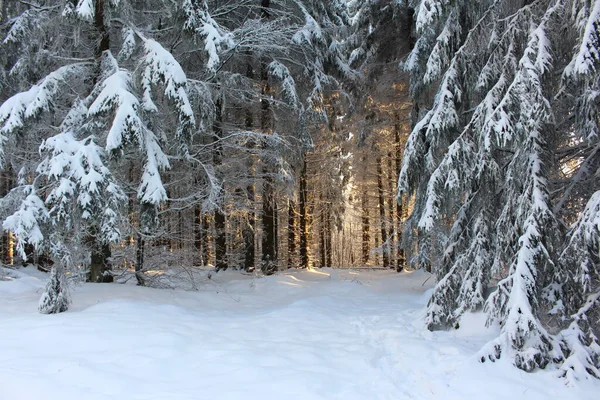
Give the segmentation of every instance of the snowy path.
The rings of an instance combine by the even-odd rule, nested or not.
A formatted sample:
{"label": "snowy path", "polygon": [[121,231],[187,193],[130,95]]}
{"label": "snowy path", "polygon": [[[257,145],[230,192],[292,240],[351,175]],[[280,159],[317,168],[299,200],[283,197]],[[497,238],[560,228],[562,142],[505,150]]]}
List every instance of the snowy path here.
{"label": "snowy path", "polygon": [[361,272],[328,270],[323,271],[298,271],[261,279],[253,279],[234,273],[220,274],[203,284],[198,292],[146,289],[128,285],[86,285],[75,290],[73,307],[68,313],[48,316],[37,314],[36,307],[42,282],[32,276],[0,284],[0,400],[59,399],[63,400],[96,399],[160,400],[193,399],[395,399],[542,399],[553,398],[582,400],[596,398],[600,384],[595,381],[584,382],[575,388],[567,388],[549,372],[526,374],[505,364],[479,364],[475,358],[476,351],[496,333],[481,329],[481,316],[469,316],[459,331],[431,333],[424,329],[421,321],[427,285],[422,285],[427,278],[423,273],[397,274],[383,271]]}

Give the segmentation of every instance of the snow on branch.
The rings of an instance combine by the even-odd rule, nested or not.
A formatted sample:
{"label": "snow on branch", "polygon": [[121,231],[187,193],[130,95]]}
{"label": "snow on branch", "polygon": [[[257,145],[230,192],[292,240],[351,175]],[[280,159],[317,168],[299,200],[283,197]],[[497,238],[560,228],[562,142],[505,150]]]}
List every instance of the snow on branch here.
{"label": "snow on branch", "polygon": [[94,19],[95,9],[93,0],[79,0],[75,8],[75,12],[78,17],[84,20],[90,21]]}
{"label": "snow on branch", "polygon": [[66,220],[72,220],[74,202],[81,211],[82,220],[94,220],[99,214],[109,218],[100,218],[100,224],[103,235],[103,240],[107,242],[115,242],[120,239],[115,210],[126,197],[114,181],[111,173],[104,163],[105,154],[103,149],[95,143],[91,136],[82,140],[76,140],[72,132],[67,131],[54,136],[44,141],[39,150],[48,155],[39,165],[37,171],[40,175],[46,176],[54,184],[46,199],[46,203],[52,206],[50,213],[55,216],[57,221]]}
{"label": "snow on branch", "polygon": [[90,106],[86,116],[93,117],[111,112],[114,112],[114,117],[106,141],[106,149],[108,152],[121,148],[123,142],[129,140],[132,134],[140,144],[143,140],[145,127],[139,115],[140,103],[136,96],[132,92],[132,77],[130,73],[119,69],[115,59],[108,51],[103,56],[103,69],[108,75],[95,91],[99,91],[98,95]]}
{"label": "snow on branch", "polygon": [[417,11],[416,20],[416,28],[418,33],[422,34],[427,29],[431,29],[431,26],[437,23],[444,15],[447,6],[450,4],[450,0],[422,0]]}
{"label": "snow on branch", "polygon": [[269,74],[274,78],[281,82],[281,93],[284,100],[294,109],[300,109],[301,105],[296,90],[296,85],[295,81],[287,67],[278,61],[273,61],[268,65]]}
{"label": "snow on branch", "polygon": [[25,197],[17,211],[5,219],[3,223],[3,230],[12,232],[15,236],[17,240],[16,249],[23,258],[26,259],[25,245],[30,244],[39,249],[43,245],[44,238],[41,227],[47,223],[50,215],[44,203],[37,194],[33,186],[29,185],[23,188],[23,192]]}
{"label": "snow on branch", "polygon": [[70,78],[80,73],[90,65],[86,63],[83,63],[64,66],[49,74],[38,83],[25,92],[21,92],[14,95],[5,101],[0,107],[0,144],[6,141],[6,135],[24,127],[27,120],[37,117],[43,111],[47,111],[51,109],[58,94],[61,84],[65,83]]}
{"label": "snow on branch", "polygon": [[425,208],[418,223],[418,227],[427,231],[433,228],[435,220],[441,213],[440,207],[444,197],[454,190],[456,190],[469,184],[467,177],[463,175],[463,171],[470,171],[474,166],[468,167],[474,162],[475,146],[462,134],[448,149],[441,162],[432,174],[429,180],[427,188]]}
{"label": "snow on branch", "polygon": [[171,53],[165,49],[161,44],[152,39],[147,39],[142,37],[144,44],[144,48],[145,54],[141,63],[145,66],[142,76],[142,86],[144,90],[142,105],[146,111],[155,112],[158,110],[152,98],[152,86],[160,84],[164,85],[164,94],[169,98],[174,101],[178,113],[179,121],[178,133],[186,136],[195,125],[195,117],[186,91],[187,83],[186,75],[182,68]]}
{"label": "snow on branch", "polygon": [[2,46],[11,43],[18,43],[26,39],[30,34],[34,30],[39,26],[41,21],[47,14],[44,10],[31,9],[29,10],[25,10],[23,13],[9,21],[10,27],[2,42]]}
{"label": "snow on branch", "polygon": [[423,80],[425,84],[429,84],[440,78],[444,70],[449,64],[452,54],[452,47],[455,43],[461,32],[461,27],[457,20],[456,11],[452,10],[446,21],[445,26],[439,35],[427,61],[425,74]]}
{"label": "snow on branch", "polygon": [[220,65],[220,55],[221,47],[225,46],[229,47],[233,45],[230,35],[210,16],[207,5],[205,1],[200,1],[184,0],[182,6],[185,17],[184,29],[194,32],[202,37],[204,41],[204,48],[208,56],[208,60],[206,66],[208,70],[214,71]]}
{"label": "snow on branch", "polygon": [[[133,91],[132,76],[128,71],[121,70],[111,53],[107,51],[103,56],[102,67],[106,79],[94,90],[93,95],[98,93],[87,113],[87,117],[96,117],[110,113],[115,113],[106,140],[106,150],[110,152],[122,149],[124,145],[130,142],[136,142],[145,158],[144,170],[138,190],[138,196],[141,201],[155,206],[167,199],[166,192],[161,179],[160,170],[170,168],[168,158],[164,153],[156,136],[146,125],[140,115],[142,105]],[[145,89],[150,90],[153,83],[165,80],[167,88],[165,94],[171,93],[177,96],[181,93],[185,94],[181,86],[186,81],[185,75],[177,63],[171,64],[172,57],[169,52],[165,60],[157,60],[152,57],[145,73],[149,80]],[[166,51],[153,40],[149,46],[156,49],[159,54]]]}
{"label": "snow on branch", "polygon": [[585,20],[584,28],[579,39],[579,47],[571,61],[563,73],[568,77],[587,76],[596,73],[600,60],[600,0],[595,0],[587,18],[584,17],[585,8],[581,9],[578,19]]}
{"label": "snow on branch", "polygon": [[141,183],[138,190],[138,197],[141,202],[150,204],[157,206],[162,202],[167,200],[167,194],[161,179],[160,170],[170,168],[169,162],[167,157],[163,152],[154,134],[150,131],[146,131],[144,147],[145,145],[146,158]]}

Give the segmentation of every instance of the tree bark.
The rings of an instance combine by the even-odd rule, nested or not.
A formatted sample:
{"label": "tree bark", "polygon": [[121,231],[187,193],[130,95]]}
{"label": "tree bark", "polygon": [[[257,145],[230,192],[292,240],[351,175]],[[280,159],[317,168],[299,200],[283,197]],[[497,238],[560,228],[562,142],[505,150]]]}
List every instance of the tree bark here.
{"label": "tree bark", "polygon": [[210,225],[209,213],[203,213],[202,218],[202,226],[201,231],[202,239],[201,237],[202,245],[202,262],[205,266],[210,264],[210,239],[209,235]]}
{"label": "tree bark", "polygon": [[[244,244],[244,269],[247,271],[253,271],[255,268],[255,258],[256,254],[255,243],[256,218],[255,207],[255,188],[252,182],[247,188],[247,197],[250,208],[247,214],[247,221],[243,221],[242,233]],[[247,107],[245,114],[245,124],[246,130],[251,131],[254,126],[254,117],[252,107]],[[254,69],[251,62],[252,54],[248,54],[249,59],[246,68],[246,75],[248,79],[253,80],[254,78]],[[250,160],[250,173],[253,174],[254,168],[252,157]]]}
{"label": "tree bark", "polygon": [[[406,258],[404,249],[402,247],[402,235],[404,211],[401,197],[396,199],[396,220],[397,224],[396,229],[396,246],[397,251],[396,264],[396,271],[401,272],[406,266]],[[395,160],[396,168],[394,177],[396,182],[394,194],[392,195],[397,196],[398,189],[397,180],[397,176],[402,166],[402,157],[401,134],[400,115],[396,113],[395,118],[394,137],[396,156]]]}
{"label": "tree bark", "polygon": [[324,222],[325,230],[325,267],[332,267],[332,243],[331,220],[331,206],[329,203],[326,207],[326,218]]}
{"label": "tree bark", "polygon": [[300,175],[299,202],[299,217],[300,239],[300,266],[303,268],[309,268],[308,240],[308,210],[307,203],[308,199],[307,182],[307,171],[306,154],[304,154],[302,167]]}
{"label": "tree bark", "polygon": [[277,239],[276,230],[276,210],[274,206],[275,201],[273,194],[272,179],[266,177],[264,184],[263,199],[262,222],[263,227],[262,246],[262,263],[261,270],[267,275],[272,274],[277,271],[277,262],[276,243]]}
{"label": "tree bark", "polygon": [[295,202],[290,199],[288,205],[288,268],[296,267],[296,263],[295,258],[296,254],[296,233]]}
{"label": "tree bark", "polygon": [[[215,209],[214,217],[215,221],[215,267],[217,271],[228,269],[227,252],[226,221],[225,210],[225,205],[221,196],[221,201],[218,208]],[[221,165],[222,161],[222,146],[220,142],[223,136],[223,100],[219,97],[215,103],[215,120],[213,126],[214,138],[217,143],[214,152],[213,161],[215,165]]]}
{"label": "tree bark", "polygon": [[136,278],[139,286],[145,286],[145,281],[143,272],[144,260],[144,254],[145,240],[142,234],[138,234],[137,241],[136,255],[135,272]]}
{"label": "tree bark", "polygon": [[[87,279],[91,282],[113,282],[113,277],[108,272],[112,269],[109,260],[111,253],[110,245],[98,239],[98,229],[93,227],[87,240],[91,250],[89,271]],[[105,22],[105,0],[97,0],[95,3],[95,14],[94,25],[97,36],[97,45],[95,49],[95,54],[98,66],[98,71],[100,70],[101,57],[104,51],[109,50],[110,41],[108,28]],[[97,73],[96,80],[101,74]]]}
{"label": "tree bark", "polygon": [[381,245],[383,257],[383,267],[388,269],[389,265],[389,250],[385,248],[388,246],[387,239],[387,232],[385,220],[385,203],[383,181],[383,174],[382,161],[381,157],[378,157],[376,162],[377,164],[377,178],[379,201],[380,220],[381,238]]}
{"label": "tree bark", "polygon": [[88,282],[105,283],[113,282],[113,277],[110,273],[111,267],[112,267],[109,261],[111,254],[110,244],[102,244],[98,245],[97,239],[94,239],[93,248],[92,246],[91,254],[89,275]]}
{"label": "tree bark", "polygon": [[98,38],[95,57],[99,60],[102,55],[104,51],[109,50],[110,46],[110,41],[109,32],[108,28],[105,23],[105,0],[96,0],[95,5],[95,28],[97,32]]}
{"label": "tree bark", "polygon": [[[262,263],[261,268],[262,272],[268,275],[275,273],[278,269],[277,248],[277,209],[274,190],[274,182],[267,167],[263,167],[264,180],[263,185],[263,190],[262,225],[263,229],[262,244]],[[271,91],[268,82],[266,63],[262,62],[261,78],[262,82],[261,117],[261,129],[263,133],[269,133],[272,121],[271,114],[271,106],[267,97]],[[264,14],[270,3],[268,0],[263,0],[263,19],[269,16]]]}
{"label": "tree bark", "polygon": [[326,266],[326,230],[325,223],[326,218],[325,207],[323,207],[323,197],[321,193],[320,198],[321,210],[320,214],[319,235],[320,262],[320,266],[321,268]]}
{"label": "tree bark", "polygon": [[394,222],[394,204],[395,200],[394,191],[394,178],[395,174],[393,166],[393,155],[391,151],[389,151],[387,157],[388,161],[387,165],[388,177],[388,201],[389,229],[388,237],[389,243],[389,267],[394,270],[395,266],[394,261],[395,252],[395,248],[399,244],[395,241],[395,237],[394,233],[395,229]]}
{"label": "tree bark", "polygon": [[362,260],[365,265],[367,265],[369,261],[370,249],[370,226],[369,213],[367,192],[363,191],[361,199],[362,217]]}
{"label": "tree bark", "polygon": [[[194,264],[196,266],[203,266],[202,253],[202,209],[200,205],[196,205],[194,208],[194,223],[193,227],[194,233],[194,247],[196,255],[195,257]],[[196,257],[199,259],[196,261]]]}
{"label": "tree bark", "polygon": [[[248,212],[247,219],[248,219],[245,223],[243,229],[243,236],[245,249],[244,250],[244,267],[246,271],[253,271],[255,268],[255,227],[256,223],[255,219],[256,217],[254,211],[252,210]],[[251,207],[254,208],[255,195],[254,194],[254,187],[251,185],[247,188],[248,192],[248,199]]]}

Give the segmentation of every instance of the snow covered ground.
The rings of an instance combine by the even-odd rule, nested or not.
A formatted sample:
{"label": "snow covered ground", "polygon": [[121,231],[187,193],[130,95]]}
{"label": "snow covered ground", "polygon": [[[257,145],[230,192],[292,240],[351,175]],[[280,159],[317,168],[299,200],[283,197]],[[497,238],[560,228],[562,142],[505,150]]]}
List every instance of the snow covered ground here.
{"label": "snow covered ground", "polygon": [[459,331],[433,333],[424,329],[422,321],[427,294],[433,280],[422,272],[397,274],[385,271],[345,271],[340,270],[292,271],[265,278],[248,277],[236,272],[220,273],[202,281],[197,292],[152,289],[116,284],[87,284],[74,290],[72,308],[65,314],[43,315],[36,312],[44,277],[30,267],[22,270],[31,273],[0,282],[0,400],[69,400],[122,399],[133,400],[264,399],[392,399],[396,400],[413,399],[511,399],[597,399],[600,383],[592,379],[567,388],[550,370],[527,375],[504,362],[479,364],[475,353],[498,332],[484,329],[482,315],[464,317]]}

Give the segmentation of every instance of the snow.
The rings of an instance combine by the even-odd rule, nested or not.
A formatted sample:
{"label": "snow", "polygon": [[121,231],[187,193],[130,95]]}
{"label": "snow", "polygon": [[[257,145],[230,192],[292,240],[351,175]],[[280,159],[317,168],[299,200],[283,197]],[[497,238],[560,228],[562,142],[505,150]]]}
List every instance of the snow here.
{"label": "snow", "polygon": [[26,196],[21,203],[19,210],[5,219],[2,226],[4,230],[12,232],[16,237],[22,239],[17,241],[16,250],[26,259],[25,246],[25,242],[37,247],[43,242],[44,236],[40,228],[40,223],[44,223],[49,217],[49,213],[45,206],[44,202],[39,198],[33,186],[28,185],[24,187],[23,192]]}
{"label": "snow", "polygon": [[579,74],[583,75],[595,73],[597,69],[596,65],[600,60],[600,54],[599,47],[600,35],[597,28],[600,21],[600,1],[595,1],[593,8],[586,22],[580,45],[579,50],[565,70],[566,76],[571,76]]}
{"label": "snow", "polygon": [[449,332],[429,332],[424,327],[422,319],[433,279],[423,272],[397,274],[390,271],[311,270],[287,272],[264,278],[228,271],[200,279],[199,291],[161,290],[121,284],[86,284],[73,290],[73,306],[67,313],[49,316],[37,313],[38,300],[47,276],[27,266],[0,282],[0,398],[14,400],[51,399],[276,399],[461,399],[596,399],[600,384],[597,380],[580,381],[573,387],[566,387],[553,370],[527,374],[502,359],[495,363],[479,364],[474,356],[483,344],[498,334],[495,330],[482,328],[486,317],[482,314],[466,314],[460,322],[461,329]]}
{"label": "snow", "polygon": [[102,90],[94,102],[90,107],[88,112],[88,116],[95,116],[115,109],[114,119],[106,140],[106,150],[110,152],[121,147],[124,140],[131,130],[138,138],[143,135],[144,125],[138,115],[138,110],[140,105],[138,99],[130,90],[132,83],[132,79],[131,74],[126,71],[118,70],[106,79],[102,84]]}
{"label": "snow", "polygon": [[43,111],[48,111],[57,95],[60,84],[67,82],[69,77],[81,72],[86,65],[85,63],[81,63],[64,66],[49,74],[37,84],[32,86],[29,90],[15,94],[0,105],[0,134],[4,135],[10,133],[20,128],[24,127],[26,119],[33,118]]}
{"label": "snow", "polygon": [[94,17],[95,13],[94,8],[94,4],[92,0],[79,0],[79,1],[76,7],[76,12],[78,16],[85,20],[89,20],[91,21]]}

